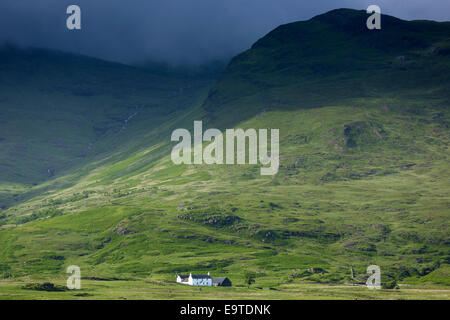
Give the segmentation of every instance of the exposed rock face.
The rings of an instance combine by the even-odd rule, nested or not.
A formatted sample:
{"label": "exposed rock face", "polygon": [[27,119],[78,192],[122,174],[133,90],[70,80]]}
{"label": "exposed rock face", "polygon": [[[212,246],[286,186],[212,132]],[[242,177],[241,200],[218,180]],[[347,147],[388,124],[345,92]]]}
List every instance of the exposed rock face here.
{"label": "exposed rock face", "polygon": [[357,121],[343,126],[344,128],[343,134],[345,139],[345,143],[348,148],[362,147],[366,145],[376,144],[377,143],[384,140],[384,136],[386,133],[380,124],[362,121]]}
{"label": "exposed rock face", "polygon": [[51,168],[49,168],[48,167],[47,172],[48,177],[53,177],[55,174],[55,169]]}
{"label": "exposed rock face", "polygon": [[128,226],[124,223],[118,223],[120,224],[116,225],[112,231],[118,234],[119,235],[125,235],[130,234],[137,233],[137,231],[128,229]]}

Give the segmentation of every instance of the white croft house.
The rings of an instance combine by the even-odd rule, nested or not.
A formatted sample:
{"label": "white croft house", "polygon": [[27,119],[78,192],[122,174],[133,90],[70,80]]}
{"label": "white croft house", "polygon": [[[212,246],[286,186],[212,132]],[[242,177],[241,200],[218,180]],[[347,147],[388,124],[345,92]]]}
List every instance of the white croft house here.
{"label": "white croft house", "polygon": [[185,284],[193,286],[231,286],[231,281],[227,278],[226,277],[214,278],[211,277],[209,271],[207,275],[192,275],[192,273],[191,272],[189,276],[177,275],[176,282],[178,283]]}

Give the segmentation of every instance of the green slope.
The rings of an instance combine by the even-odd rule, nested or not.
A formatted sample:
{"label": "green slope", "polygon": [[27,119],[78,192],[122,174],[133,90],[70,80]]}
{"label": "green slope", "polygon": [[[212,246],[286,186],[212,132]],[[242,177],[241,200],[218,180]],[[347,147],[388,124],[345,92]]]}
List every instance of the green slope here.
{"label": "green slope", "polygon": [[[31,187],[53,178],[71,173],[85,165],[121,153],[127,155],[135,150],[160,140],[155,132],[156,128],[183,114],[184,110],[189,109],[213,80],[213,76],[191,75],[178,73],[166,74],[86,57],[38,49],[20,49],[5,45],[0,51],[0,203],[3,208],[23,200],[23,193],[34,192]],[[162,135],[163,131],[159,129],[157,134]]]}
{"label": "green slope", "polygon": [[[381,267],[384,283],[394,280],[418,286],[439,286],[443,298],[448,298],[449,235],[448,231],[449,205],[449,58],[448,54],[449,24],[420,21],[407,22],[383,15],[383,30],[372,33],[364,29],[366,14],[352,10],[336,10],[309,20],[279,27],[257,42],[252,48],[232,60],[222,77],[202,100],[201,92],[189,107],[173,115],[168,122],[149,130],[155,138],[146,145],[140,142],[131,154],[93,161],[70,175],[62,176],[35,187],[46,193],[13,206],[2,213],[0,236],[0,274],[8,281],[46,280],[63,283],[65,267],[75,264],[81,266],[84,279],[102,279],[130,281],[154,288],[166,298],[191,297],[192,292],[172,284],[175,272],[209,272],[229,276],[235,285],[244,285],[244,272],[255,272],[257,287],[278,289],[264,293],[229,291],[254,297],[289,298],[309,297],[313,291],[319,296],[344,298],[344,293],[326,294],[312,287],[302,291],[306,283],[340,284],[365,282],[367,265],[376,264]],[[192,129],[192,120],[206,119],[209,127],[280,128],[281,169],[274,177],[260,176],[258,165],[220,166],[201,165],[175,166],[167,155],[171,129],[180,127]],[[131,294],[134,287],[119,283],[108,287],[109,299]],[[431,291],[417,291],[411,297],[403,287],[396,298],[435,298]],[[104,297],[105,293],[91,283],[86,290],[95,297]],[[205,297],[227,297],[228,291],[195,293]],[[359,298],[384,297],[377,293],[357,293]],[[53,189],[68,179],[74,179],[70,186]],[[156,297],[151,293],[142,292],[143,297]],[[351,295],[361,289],[346,289]],[[349,276],[352,267],[356,278]],[[19,287],[14,293],[24,294]]]}

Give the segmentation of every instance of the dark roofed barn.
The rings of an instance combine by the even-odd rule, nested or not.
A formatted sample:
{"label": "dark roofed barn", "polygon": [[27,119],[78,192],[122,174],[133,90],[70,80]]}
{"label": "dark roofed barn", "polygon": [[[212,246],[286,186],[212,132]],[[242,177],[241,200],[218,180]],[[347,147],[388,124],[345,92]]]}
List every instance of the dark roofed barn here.
{"label": "dark roofed barn", "polygon": [[221,286],[228,287],[232,286],[232,284],[230,280],[226,277],[220,277],[216,278],[212,278],[212,285],[215,286]]}

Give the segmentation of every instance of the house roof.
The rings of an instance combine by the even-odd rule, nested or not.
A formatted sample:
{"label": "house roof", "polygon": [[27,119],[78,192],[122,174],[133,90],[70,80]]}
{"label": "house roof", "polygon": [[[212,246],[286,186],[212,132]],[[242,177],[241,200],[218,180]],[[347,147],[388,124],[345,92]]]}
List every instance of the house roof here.
{"label": "house roof", "polygon": [[212,278],[212,282],[215,284],[216,283],[220,284],[224,282],[227,278],[228,277],[218,277],[216,278]]}
{"label": "house roof", "polygon": [[190,277],[186,275],[182,275],[178,274],[177,276],[178,276],[182,279],[188,278]]}
{"label": "house roof", "polygon": [[195,279],[206,279],[204,278],[208,279],[210,279],[212,278],[208,275],[192,275],[192,278]]}

